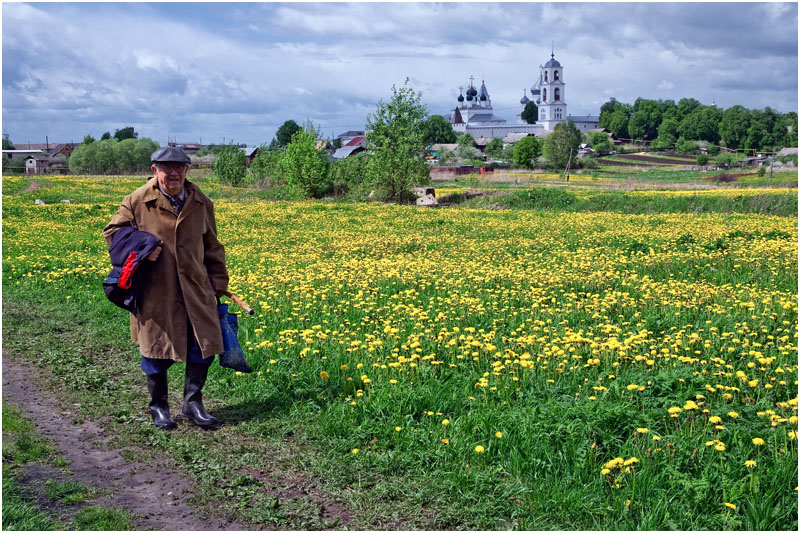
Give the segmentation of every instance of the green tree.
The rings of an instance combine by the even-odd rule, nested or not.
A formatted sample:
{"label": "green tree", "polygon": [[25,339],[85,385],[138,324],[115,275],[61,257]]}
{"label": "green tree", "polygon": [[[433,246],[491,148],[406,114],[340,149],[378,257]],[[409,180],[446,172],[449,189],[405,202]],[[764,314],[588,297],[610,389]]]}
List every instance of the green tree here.
{"label": "green tree", "polygon": [[521,119],[530,124],[535,124],[538,118],[538,107],[533,101],[529,101],[525,106],[521,114]]}
{"label": "green tree", "polygon": [[127,127],[115,130],[114,138],[121,141],[127,139],[133,139],[138,138],[138,133],[135,132],[134,127]]}
{"label": "green tree", "polygon": [[96,141],[96,139],[90,135],[88,133],[84,138],[82,142],[82,144],[90,144]]}
{"label": "green tree", "polygon": [[503,143],[501,139],[497,138],[493,138],[487,145],[485,148],[485,152],[487,156],[493,159],[499,159],[502,157],[503,147]]}
{"label": "green tree", "polygon": [[108,140],[112,138],[111,133],[107,131],[103,133],[101,137],[101,140]]}
{"label": "green tree", "polygon": [[686,139],[703,140],[715,143],[719,141],[719,135],[720,123],[722,119],[722,111],[718,108],[714,106],[706,106],[698,105],[687,115],[680,121],[679,131],[680,135]]}
{"label": "green tree", "polygon": [[723,112],[722,119],[720,123],[719,130],[720,136],[726,147],[733,149],[737,149],[744,146],[750,121],[750,111],[740,105],[734,105]]}
{"label": "green tree", "polygon": [[422,128],[423,142],[428,145],[439,143],[456,143],[456,135],[452,128],[452,125],[440,115],[432,115],[422,123]]}
{"label": "green tree", "polygon": [[13,144],[9,139],[3,138],[2,141],[2,149],[5,150],[14,150],[15,148]]}
{"label": "green tree", "polygon": [[653,144],[653,148],[668,149],[673,149],[679,136],[679,132],[680,124],[677,118],[671,117],[663,119],[658,129],[658,135],[656,140]]}
{"label": "green tree", "polygon": [[696,164],[699,166],[704,166],[708,163],[709,159],[709,155],[702,153],[701,153],[697,155],[696,160]]}
{"label": "green tree", "polygon": [[539,158],[542,154],[542,144],[540,140],[534,136],[528,136],[523,138],[514,145],[513,154],[514,165],[521,168],[532,169],[536,167]]}
{"label": "green tree", "polygon": [[317,133],[311,133],[301,129],[293,135],[281,158],[281,167],[288,185],[303,192],[306,197],[319,198],[331,192],[333,184],[326,152],[316,149]]}
{"label": "green tree", "polygon": [[798,147],[798,112],[790,112],[784,115],[784,120],[783,125],[786,129],[785,134],[785,139],[783,145],[789,147]]}
{"label": "green tree", "polygon": [[613,145],[608,134],[604,132],[590,132],[588,136],[588,143],[597,153],[607,153],[613,151]]}
{"label": "green tree", "polygon": [[677,108],[678,118],[682,119],[688,115],[698,107],[702,104],[697,100],[693,98],[682,98],[677,104]]}
{"label": "green tree", "polygon": [[220,146],[217,158],[213,165],[213,170],[220,182],[229,184],[235,186],[241,183],[245,178],[247,171],[247,156],[238,145],[232,143]]}
{"label": "green tree", "polygon": [[629,120],[628,129],[631,136],[635,138],[652,140],[657,137],[659,127],[662,121],[662,110],[664,106],[661,101],[649,100],[637,98],[632,110],[632,114]]}
{"label": "green tree", "polygon": [[611,97],[608,101],[603,104],[600,109],[599,120],[599,124],[598,124],[600,128],[608,128],[609,126],[610,118],[616,108],[617,103],[618,103],[615,97]]}
{"label": "green tree", "polygon": [[629,138],[628,126],[630,114],[630,106],[618,103],[615,109],[608,118],[608,126],[604,126],[613,133],[617,138]]}
{"label": "green tree", "polygon": [[331,170],[334,193],[338,191],[353,190],[361,190],[366,178],[365,152],[361,152],[342,159],[333,164]]}
{"label": "green tree", "polygon": [[582,134],[571,119],[556,125],[552,133],[545,139],[544,148],[544,155],[547,159],[548,167],[555,170],[564,169],[570,159],[574,160],[576,158],[578,149],[582,141]]}
{"label": "green tree", "polygon": [[279,128],[276,133],[276,139],[279,147],[285,147],[290,143],[295,133],[303,129],[293,120],[286,120]]}
{"label": "green tree", "polygon": [[457,142],[459,146],[470,147],[475,147],[475,139],[470,133],[464,133],[459,136]]}
{"label": "green tree", "polygon": [[145,172],[150,168],[150,155],[160,146],[150,138],[120,140],[111,138],[104,140],[81,144],[75,148],[68,161],[70,171],[75,174],[98,174],[103,175]]}
{"label": "green tree", "polygon": [[404,196],[410,187],[427,184],[430,180],[428,163],[424,160],[425,148],[421,125],[425,120],[427,112],[425,106],[420,103],[421,95],[408,86],[407,78],[402,88],[392,87],[392,96],[389,102],[378,101],[376,112],[368,116],[366,136],[369,142],[367,150],[366,173],[368,182],[385,198],[398,199]]}

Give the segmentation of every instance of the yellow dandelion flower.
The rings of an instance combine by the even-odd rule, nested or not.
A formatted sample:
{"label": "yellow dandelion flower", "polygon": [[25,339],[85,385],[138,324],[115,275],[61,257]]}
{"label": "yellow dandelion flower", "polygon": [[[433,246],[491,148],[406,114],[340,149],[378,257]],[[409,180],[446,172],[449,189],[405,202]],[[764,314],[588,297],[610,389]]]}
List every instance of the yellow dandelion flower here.
{"label": "yellow dandelion flower", "polygon": [[739,413],[734,411],[730,411],[732,412],[728,412],[728,416],[734,419],[740,418],[739,417]]}
{"label": "yellow dandelion flower", "polygon": [[656,442],[661,440],[661,437],[657,436],[658,435],[653,435],[652,438],[653,441],[657,441]]}
{"label": "yellow dandelion flower", "polygon": [[748,460],[744,462],[744,466],[748,468],[752,468],[757,466],[757,465],[756,461],[752,460]]}
{"label": "yellow dandelion flower", "polygon": [[717,424],[721,423],[722,420],[721,417],[717,416],[712,416],[708,419],[710,423]]}
{"label": "yellow dandelion flower", "polygon": [[444,426],[448,426],[450,423],[449,419],[443,419],[441,423]]}
{"label": "yellow dandelion flower", "polygon": [[611,470],[607,468],[603,468],[601,471],[601,475],[606,475],[610,474]]}
{"label": "yellow dandelion flower", "polygon": [[640,434],[645,434],[649,433],[649,429],[647,428],[641,428],[641,427],[636,429],[636,432]]}
{"label": "yellow dandelion flower", "polygon": [[351,452],[353,454],[358,454],[360,450],[357,448],[353,448]]}
{"label": "yellow dandelion flower", "polygon": [[330,375],[325,371],[321,371],[319,374],[322,379],[326,381],[330,378]]}
{"label": "yellow dandelion flower", "polygon": [[449,439],[445,438],[441,439],[441,442],[446,445],[450,444],[449,443]]}
{"label": "yellow dandelion flower", "polygon": [[495,437],[499,439],[501,439],[503,437],[503,433],[498,431],[498,432],[495,433]]}
{"label": "yellow dandelion flower", "polygon": [[396,432],[398,432],[402,431],[402,427],[398,426],[396,426],[395,429]]}
{"label": "yellow dandelion flower", "polygon": [[485,449],[483,446],[479,445],[478,444],[475,448],[475,452],[479,454],[484,453]]}
{"label": "yellow dandelion flower", "polygon": [[735,510],[737,509],[737,506],[731,503],[727,502],[724,503],[725,507],[726,507],[730,509]]}
{"label": "yellow dandelion flower", "polygon": [[765,444],[765,441],[761,438],[756,437],[758,438],[752,438],[752,443],[757,446],[761,446]]}

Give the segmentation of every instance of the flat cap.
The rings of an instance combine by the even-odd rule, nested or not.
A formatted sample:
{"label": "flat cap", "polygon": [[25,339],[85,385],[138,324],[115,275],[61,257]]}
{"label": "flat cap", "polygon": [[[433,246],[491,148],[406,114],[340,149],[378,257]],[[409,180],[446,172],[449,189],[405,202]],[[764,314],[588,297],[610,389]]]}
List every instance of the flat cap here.
{"label": "flat cap", "polygon": [[188,155],[178,148],[169,146],[167,147],[159,148],[151,154],[151,162],[169,162],[190,163],[191,161]]}

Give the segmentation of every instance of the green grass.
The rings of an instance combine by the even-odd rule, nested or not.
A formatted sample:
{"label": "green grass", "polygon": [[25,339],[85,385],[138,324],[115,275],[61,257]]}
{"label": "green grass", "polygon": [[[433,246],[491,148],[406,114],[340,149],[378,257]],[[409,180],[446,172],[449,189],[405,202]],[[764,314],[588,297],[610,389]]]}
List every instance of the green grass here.
{"label": "green grass", "polygon": [[[70,463],[58,455],[52,443],[35,433],[35,424],[24,416],[18,407],[4,401],[2,412],[3,443],[2,524],[3,530],[34,531],[63,530],[66,517],[40,507],[36,502],[37,488],[22,483],[21,479],[26,465],[36,462],[44,462],[56,466],[65,466]],[[73,528],[80,530],[129,530],[134,529],[128,512],[122,510],[94,507],[81,509],[74,518]],[[41,497],[69,505],[81,504],[92,500],[97,490],[75,480],[59,481],[47,479]]]}
{"label": "green grass", "polygon": [[29,502],[23,486],[19,482],[18,473],[7,462],[5,457],[3,463],[2,498],[3,502],[2,509],[2,530],[33,531],[47,531],[57,529],[57,525],[48,514],[42,511],[35,505]]}
{"label": "green grass", "polygon": [[[174,433],[155,430],[147,414],[145,385],[135,348],[128,341],[127,316],[104,299],[98,284],[109,270],[100,231],[120,199],[99,180],[91,192],[67,181],[54,189],[91,200],[85,205],[33,207],[11,194],[4,197],[4,342],[10,355],[36,362],[87,418],[105,418],[118,443],[168,455],[192,480],[199,492],[195,505],[275,528],[312,529],[332,526],[319,507],[348,509],[350,529],[795,529],[797,470],[796,417],[797,220],[786,193],[765,196],[764,204],[747,203],[761,191],[712,191],[706,195],[680,194],[595,192],[535,188],[507,196],[520,204],[514,209],[495,211],[308,202],[219,201],[216,211],[235,291],[256,309],[256,315],[240,319],[240,339],[255,373],[239,376],[214,364],[204,394],[208,409],[228,423],[212,433],[182,423]],[[603,465],[615,457],[638,458],[632,470],[601,474]],[[171,391],[182,389],[182,365],[169,370]],[[297,496],[296,486],[316,489],[319,499]],[[673,420],[667,411],[697,400]],[[705,444],[713,438],[726,443],[724,453]],[[725,430],[716,429],[709,416],[722,416]],[[43,228],[70,239],[46,238]],[[718,211],[736,196],[729,213]]]}
{"label": "green grass", "polygon": [[46,484],[46,493],[49,498],[60,501],[67,504],[83,503],[92,499],[97,491],[87,486],[83,483],[75,481],[58,482],[54,480],[48,480]]}
{"label": "green grass", "polygon": [[81,509],[75,516],[73,522],[76,530],[87,531],[124,531],[136,529],[132,523],[130,513],[124,510],[99,506],[89,506]]}
{"label": "green grass", "polygon": [[494,195],[471,199],[460,204],[465,207],[482,208],[497,206],[514,209],[540,209],[564,212],[613,212],[633,214],[668,213],[736,213],[781,216],[797,216],[797,194],[795,190],[779,194],[768,192],[762,194],[738,193],[734,191],[699,191],[695,192],[659,194],[655,192],[634,194],[621,191],[612,191],[585,193],[551,188],[532,188],[505,195]]}

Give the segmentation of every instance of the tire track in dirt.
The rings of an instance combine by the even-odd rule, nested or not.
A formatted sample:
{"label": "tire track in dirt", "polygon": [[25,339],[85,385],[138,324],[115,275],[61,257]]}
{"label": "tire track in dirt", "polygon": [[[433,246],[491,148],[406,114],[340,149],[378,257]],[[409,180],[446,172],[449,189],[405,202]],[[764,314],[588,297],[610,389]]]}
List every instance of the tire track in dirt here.
{"label": "tire track in dirt", "polygon": [[[192,483],[170,468],[165,459],[154,457],[146,463],[130,463],[123,457],[123,449],[106,448],[111,440],[97,421],[86,420],[80,424],[73,424],[75,413],[66,406],[60,405],[56,397],[35,384],[40,372],[30,365],[9,359],[3,355],[2,362],[2,394],[4,399],[20,408],[24,415],[34,423],[38,434],[51,440],[63,456],[70,461],[74,480],[83,482],[100,490],[101,496],[89,504],[127,509],[135,515],[133,522],[138,529],[203,531],[226,530],[252,530],[254,526],[218,516],[208,516],[204,511],[187,503],[193,495]],[[32,468],[26,471],[26,480],[33,482],[45,482],[35,477],[49,475],[47,469]]]}

